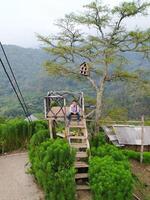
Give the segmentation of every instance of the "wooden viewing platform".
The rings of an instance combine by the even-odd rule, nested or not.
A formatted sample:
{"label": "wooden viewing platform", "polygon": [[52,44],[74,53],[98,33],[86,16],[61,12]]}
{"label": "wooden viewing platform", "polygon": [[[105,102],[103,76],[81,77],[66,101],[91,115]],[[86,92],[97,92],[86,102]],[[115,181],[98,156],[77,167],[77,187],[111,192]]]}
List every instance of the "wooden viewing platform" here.
{"label": "wooden viewing platform", "polygon": [[[49,123],[50,135],[52,138],[58,137],[65,138],[69,141],[68,142],[71,147],[76,149],[76,159],[75,164],[74,164],[77,171],[75,177],[76,182],[77,186],[77,190],[89,190],[89,187],[87,183],[88,181],[88,150],[90,147],[88,137],[88,133],[86,124],[86,120],[84,114],[84,100],[83,93],[79,92],[80,93],[60,92],[53,91],[48,93],[48,97],[47,95],[44,100],[45,110],[45,117],[48,121]],[[67,118],[70,108],[66,103],[69,99],[68,95],[72,94],[70,95],[72,95],[74,99],[77,99],[78,104],[80,107],[80,115],[81,121],[79,122],[78,123],[76,117],[73,116],[71,122],[68,124]],[[63,133],[59,132],[60,133],[56,133],[56,126],[55,128],[57,120],[63,122],[64,120],[64,125],[65,125]]]}
{"label": "wooden viewing platform", "polygon": [[[55,107],[52,107],[50,111],[46,114],[46,118],[49,119],[49,118],[53,119],[57,118],[58,121],[60,118],[60,120],[65,118],[67,116],[67,112],[68,114],[70,109],[69,107],[63,107],[61,108],[57,106],[53,106]],[[82,118],[83,115],[83,112],[81,110],[80,114]]]}

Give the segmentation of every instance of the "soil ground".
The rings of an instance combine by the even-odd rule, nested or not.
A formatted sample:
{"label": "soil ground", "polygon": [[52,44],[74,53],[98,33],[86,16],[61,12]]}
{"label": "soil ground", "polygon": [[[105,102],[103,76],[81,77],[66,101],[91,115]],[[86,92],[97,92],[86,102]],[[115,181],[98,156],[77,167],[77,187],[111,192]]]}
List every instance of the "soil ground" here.
{"label": "soil ground", "polygon": [[[3,156],[0,156],[0,200],[44,200],[44,195],[40,188],[39,188],[35,182],[33,177],[30,174],[26,173],[28,168],[28,156],[26,152],[21,153],[17,151],[10,154],[7,154]],[[91,200],[91,196],[90,192],[86,191],[81,191],[77,193],[77,199],[80,200]]]}
{"label": "soil ground", "polygon": [[91,194],[90,191],[80,191],[78,192],[77,193],[77,199],[80,200],[92,200]]}
{"label": "soil ground", "polygon": [[43,200],[44,196],[42,192],[38,187],[34,181],[34,179],[31,175],[26,173],[27,169],[27,165],[28,159],[27,153],[16,153],[14,154],[7,155],[3,156],[0,156],[0,200]]}
{"label": "soil ground", "polygon": [[135,192],[134,192],[140,199],[141,200],[150,200],[150,165],[148,164],[140,164],[139,162],[131,160],[133,161],[131,161],[132,173],[134,174],[136,183],[135,186]]}

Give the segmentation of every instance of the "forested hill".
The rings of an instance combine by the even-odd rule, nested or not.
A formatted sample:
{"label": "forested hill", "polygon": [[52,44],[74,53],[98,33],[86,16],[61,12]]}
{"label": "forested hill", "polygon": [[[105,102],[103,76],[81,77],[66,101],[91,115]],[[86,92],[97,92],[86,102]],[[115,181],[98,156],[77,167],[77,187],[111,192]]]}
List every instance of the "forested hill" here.
{"label": "forested hill", "polygon": [[[17,79],[20,87],[30,108],[31,112],[38,113],[43,111],[43,98],[46,94],[48,90],[52,90],[55,89],[59,90],[64,89],[69,89],[75,87],[76,84],[75,81],[66,80],[62,77],[57,78],[55,77],[50,77],[42,66],[43,62],[49,58],[49,56],[43,50],[39,49],[23,48],[18,46],[12,45],[4,45],[4,47],[8,57]],[[22,114],[22,111],[20,107],[8,80],[1,66],[0,68],[0,115],[13,116]],[[4,57],[0,49],[0,57],[5,61]]]}
{"label": "forested hill", "polygon": [[[42,66],[42,63],[49,58],[49,55],[43,52],[43,50],[39,49],[24,48],[12,45],[4,45],[8,57],[17,78],[20,87],[23,93],[32,113],[41,113],[43,110],[43,96],[48,92],[46,91],[55,89],[60,90],[67,90],[72,89],[77,90],[90,91],[88,84],[76,84],[76,82],[72,80],[61,77],[58,78],[54,77],[50,77]],[[122,87],[117,87],[121,85],[118,83],[114,83],[116,84],[111,84],[111,86],[107,88],[106,93],[107,98],[104,100],[107,102],[107,106],[105,106],[105,113],[111,112],[111,109],[115,109],[116,107],[119,109],[125,109],[128,113],[128,117],[136,118],[140,113],[144,113],[149,114],[147,110],[149,96],[142,93],[142,97],[139,91],[134,91],[131,98],[130,91],[127,90],[128,86],[123,84]],[[19,105],[6,76],[3,70],[0,66],[0,115],[9,116],[14,116],[21,115],[22,111]],[[148,62],[142,60],[142,57],[140,57],[135,54],[129,55],[127,54],[130,60],[130,65],[127,67],[131,70],[136,69],[135,65],[136,66],[147,69],[148,67]],[[1,50],[0,52],[0,56],[4,61],[4,57]],[[132,104],[136,101],[136,105]],[[131,111],[133,107],[134,112]],[[143,107],[140,110],[139,107]]]}

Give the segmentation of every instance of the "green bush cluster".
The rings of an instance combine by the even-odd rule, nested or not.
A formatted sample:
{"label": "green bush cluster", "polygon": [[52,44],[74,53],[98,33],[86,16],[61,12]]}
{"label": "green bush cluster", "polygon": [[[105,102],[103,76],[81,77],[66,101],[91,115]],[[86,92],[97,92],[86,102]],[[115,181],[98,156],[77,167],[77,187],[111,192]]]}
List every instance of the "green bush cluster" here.
{"label": "green bush cluster", "polygon": [[144,123],[145,126],[150,126],[150,120],[146,120]]}
{"label": "green bush cluster", "polygon": [[98,134],[91,138],[90,142],[90,146],[91,146],[96,148],[102,145],[106,144],[106,138],[104,134],[104,132],[99,132]]}
{"label": "green bush cluster", "polygon": [[0,153],[8,152],[9,151],[16,150],[22,148],[26,148],[31,137],[37,130],[42,129],[46,129],[47,127],[47,125],[45,121],[37,121],[30,123],[27,122],[21,119],[13,119],[15,120],[11,120],[7,121],[8,120],[3,121],[0,125]]}
{"label": "green bush cluster", "polygon": [[37,180],[44,190],[45,194],[45,199],[50,200],[74,200],[75,198],[75,170],[73,166],[73,165],[75,158],[75,151],[71,149],[69,145],[66,141],[59,139],[54,140],[50,139],[48,139],[48,135],[46,131],[38,131],[31,139],[31,140],[29,148],[29,155],[30,161],[32,165],[31,169]]}
{"label": "green bush cluster", "polygon": [[127,200],[131,199],[132,195],[132,176],[130,172],[124,165],[122,162],[117,162],[110,156],[106,156],[101,158],[96,156],[97,157],[93,157],[90,161],[89,175],[91,188],[93,195],[93,200]]}
{"label": "green bush cluster", "polygon": [[92,147],[91,150],[91,154],[94,156],[103,157],[108,155],[112,157],[114,160],[119,161],[127,160],[126,157],[122,152],[122,151],[118,149],[118,148],[114,146],[109,144],[104,144],[106,145],[99,146],[98,148]]}
{"label": "green bush cluster", "polygon": [[[131,150],[122,150],[123,154],[129,158],[129,159],[133,159],[139,161],[140,161],[140,152],[138,152]],[[150,152],[144,152],[143,155],[143,162],[146,163],[150,163]]]}
{"label": "green bush cluster", "polygon": [[127,200],[132,199],[133,180],[132,175],[130,168],[130,166],[126,156],[123,153],[123,152],[116,147],[112,145],[106,144],[100,146],[91,148],[91,152],[92,156],[89,163],[90,164],[89,169],[89,177],[91,189],[93,195],[93,199],[96,200]]}

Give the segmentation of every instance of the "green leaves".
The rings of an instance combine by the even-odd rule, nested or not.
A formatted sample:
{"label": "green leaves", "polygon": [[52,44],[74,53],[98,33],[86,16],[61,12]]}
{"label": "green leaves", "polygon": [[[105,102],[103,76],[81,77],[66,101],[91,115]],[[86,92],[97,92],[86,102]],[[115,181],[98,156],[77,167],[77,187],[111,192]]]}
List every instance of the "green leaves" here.
{"label": "green leaves", "polygon": [[[124,155],[128,157],[128,159],[133,159],[139,161],[140,161],[140,152],[138,152],[131,150],[124,150],[122,151]],[[143,155],[143,162],[146,163],[150,163],[150,152],[144,152]]]}
{"label": "green leaves", "polygon": [[133,183],[132,175],[130,171],[129,163],[128,163],[127,159],[120,150],[115,147],[111,145],[106,144],[101,146],[97,148],[92,148],[92,155],[95,156],[90,159],[89,174],[90,184],[93,195],[93,199],[96,200],[127,200],[132,199],[132,195]]}
{"label": "green leaves", "polygon": [[[138,14],[144,14],[147,9],[150,5],[149,3],[129,2],[124,2],[119,6],[117,6],[110,10],[109,8],[100,1],[94,1],[83,7],[85,11],[79,15],[73,13],[65,15],[65,17],[57,21],[56,25],[60,28],[60,32],[56,35],[47,37],[45,37],[38,35],[39,40],[43,42],[45,45],[44,49],[52,55],[51,59],[45,63],[46,68],[50,74],[55,75],[58,73],[61,75],[71,75],[70,71],[76,73],[75,66],[78,65],[79,60],[83,60],[91,62],[96,73],[102,67],[97,64],[101,64],[106,68],[111,68],[112,64],[116,64],[116,57],[120,51],[124,52],[129,51],[146,52],[147,54],[150,49],[147,43],[150,40],[149,31],[135,31],[135,30],[128,32],[124,27],[122,20],[130,16],[134,16]],[[122,61],[118,60],[118,64],[123,66]],[[87,28],[92,28],[92,32],[87,31]],[[79,26],[80,24],[83,31],[79,30]],[[97,77],[101,77],[101,74],[97,73]],[[114,16],[110,16],[112,12]],[[74,66],[73,70],[70,68]],[[72,77],[76,79],[76,76]]]}
{"label": "green leaves", "polygon": [[96,148],[92,149],[92,154],[93,156],[104,157],[108,155],[112,157],[114,160],[119,161],[125,161],[123,160],[127,161],[126,157],[124,155],[121,151],[122,150],[120,150],[116,147],[112,145],[106,144],[104,146],[104,144],[100,146],[95,149]]}
{"label": "green leaves", "polygon": [[84,80],[88,80],[97,96],[98,92],[101,91],[101,95],[97,101],[96,123],[97,125],[102,112],[102,101],[106,84],[110,81],[126,81],[126,83],[135,81],[138,77],[137,74],[126,71],[122,69],[130,58],[125,52],[131,53],[136,52],[145,56],[148,57],[150,52],[149,39],[150,41],[150,31],[146,30],[140,31],[140,29],[135,29],[128,31],[127,25],[129,17],[135,17],[139,14],[141,16],[145,14],[150,5],[149,3],[142,3],[139,1],[134,1],[124,2],[118,6],[111,8],[99,1],[96,0],[83,7],[83,13],[78,14],[71,13],[58,21],[57,25],[60,30],[56,35],[46,38],[40,37],[41,41],[45,44],[45,50],[53,56],[45,64],[47,71],[52,75],[56,75],[58,74],[67,77],[68,75],[72,78],[80,79],[81,76],[78,74],[77,67],[83,61],[88,62],[90,67],[90,75],[81,79]]}
{"label": "green leaves", "polygon": [[82,7],[86,8],[85,9],[85,12],[79,16],[80,15],[75,15],[75,17],[74,17],[76,22],[80,24],[84,24],[85,26],[85,24],[89,26],[95,26],[95,28],[99,29],[101,27],[105,27],[108,22],[109,22],[110,18],[109,14],[107,13],[109,13],[109,9],[106,5],[102,5],[101,3],[97,1],[94,1],[89,4]]}
{"label": "green leaves", "polygon": [[[14,150],[27,148],[28,144],[29,141],[32,135],[38,130],[47,128],[47,123],[46,125],[45,121],[36,121],[29,124],[29,123],[21,119],[12,119],[14,120],[5,121],[1,124],[0,125],[0,153],[3,152],[3,153],[6,152],[12,151]],[[38,142],[37,140],[36,142]]]}
{"label": "green leaves", "polygon": [[104,158],[95,157],[90,160],[90,171],[89,169],[90,181],[91,188],[93,195],[93,199],[96,200],[127,200],[132,199],[132,185],[133,181],[132,180],[132,176],[129,170],[127,170],[121,162],[116,162],[109,156],[102,157]]}
{"label": "green leaves", "polygon": [[39,131],[39,132],[35,134],[32,138],[30,143],[29,154],[30,159],[32,166],[32,170],[38,182],[43,188],[45,192],[45,199],[49,200],[74,200],[75,196],[75,180],[74,178],[75,174],[75,170],[73,167],[74,162],[75,158],[75,152],[72,148],[71,150],[69,144],[64,140],[58,139],[54,140],[47,138],[47,136],[46,132]]}
{"label": "green leaves", "polygon": [[146,13],[146,11],[150,5],[150,3],[148,3],[146,2],[141,4],[133,1],[131,2],[123,2],[120,6],[116,6],[112,11],[113,15],[115,13],[119,13],[120,15],[124,17],[128,17],[133,16],[139,13],[145,15]]}
{"label": "green leaves", "polygon": [[115,146],[104,143],[102,143],[103,139],[100,139],[102,145],[98,145],[95,143],[92,144],[94,145],[91,150],[92,156],[92,157],[90,161],[89,172],[91,189],[93,194],[93,199],[96,200],[127,200],[131,199],[132,194],[133,182],[128,160],[121,150],[116,147]]}
{"label": "green leaves", "polygon": [[61,75],[66,76],[71,75],[69,76],[74,75],[78,76],[79,74],[79,72],[77,71],[75,71],[70,68],[70,69],[66,67],[61,64],[51,61],[46,61],[44,65],[46,69],[50,74],[57,75]]}

